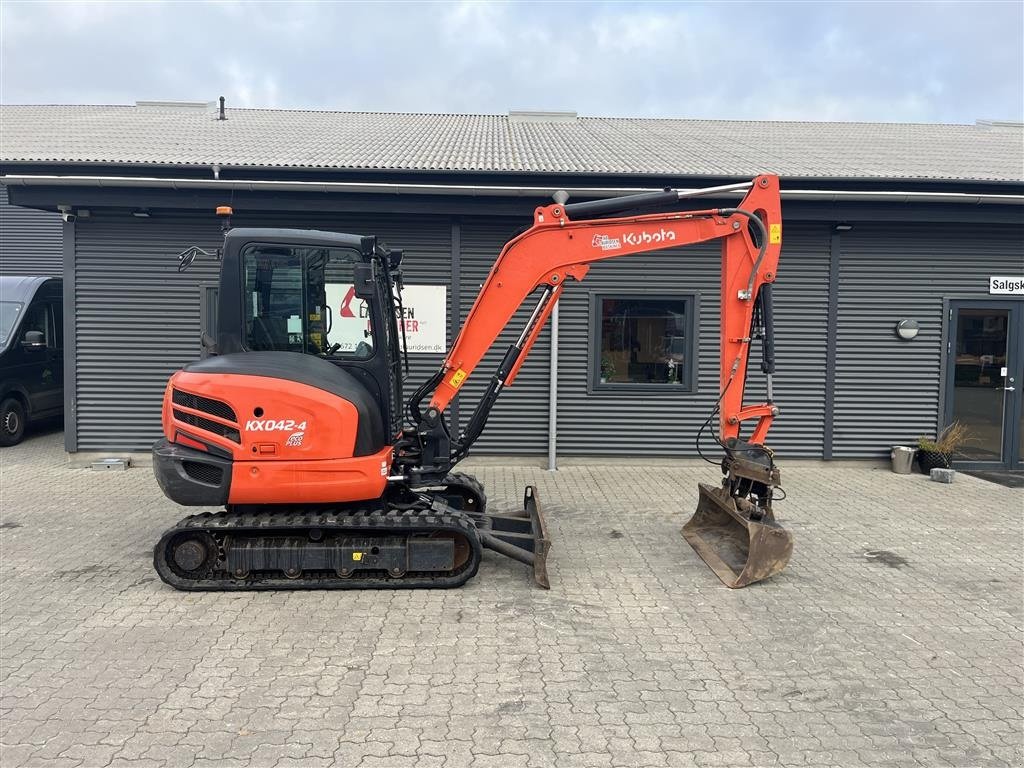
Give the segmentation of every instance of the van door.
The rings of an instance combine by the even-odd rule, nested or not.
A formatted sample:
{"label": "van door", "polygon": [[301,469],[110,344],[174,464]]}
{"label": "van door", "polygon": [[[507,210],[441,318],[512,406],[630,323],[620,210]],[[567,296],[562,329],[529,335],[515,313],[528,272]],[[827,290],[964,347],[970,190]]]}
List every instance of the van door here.
{"label": "van door", "polygon": [[[15,376],[24,387],[29,397],[31,417],[39,417],[61,410],[63,406],[63,362],[57,339],[56,326],[52,301],[40,298],[33,301],[26,313],[19,332],[20,338],[15,342],[22,346],[21,364]],[[37,331],[43,334],[45,345],[41,347],[30,347],[23,344],[26,334],[31,331]]]}

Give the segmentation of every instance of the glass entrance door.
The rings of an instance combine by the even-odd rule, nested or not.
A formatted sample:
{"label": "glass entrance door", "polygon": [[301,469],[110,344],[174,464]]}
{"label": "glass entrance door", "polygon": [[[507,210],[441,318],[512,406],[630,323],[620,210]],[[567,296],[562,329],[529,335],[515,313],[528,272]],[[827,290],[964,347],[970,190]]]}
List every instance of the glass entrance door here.
{"label": "glass entrance door", "polygon": [[1020,468],[1024,446],[1024,433],[1021,409],[1022,366],[1024,362],[1024,303],[1011,301],[965,301],[951,301],[950,318],[946,425],[957,421],[969,429],[971,441],[958,451],[956,465],[963,468]]}

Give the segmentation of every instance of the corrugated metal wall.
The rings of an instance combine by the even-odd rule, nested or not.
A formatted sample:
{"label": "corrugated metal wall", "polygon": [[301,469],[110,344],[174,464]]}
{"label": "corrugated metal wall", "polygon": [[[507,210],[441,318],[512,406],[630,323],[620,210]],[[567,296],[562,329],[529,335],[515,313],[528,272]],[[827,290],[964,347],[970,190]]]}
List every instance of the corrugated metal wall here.
{"label": "corrugated metal wall", "polygon": [[62,221],[58,214],[9,205],[7,188],[0,184],[0,275],[47,275],[60,276],[62,272]]}
{"label": "corrugated metal wall", "polygon": [[[696,432],[717,397],[719,246],[712,244],[595,264],[584,284],[569,283],[561,303],[558,438],[559,455],[616,455],[693,456]],[[860,224],[842,236],[834,418],[834,455],[838,458],[881,456],[893,442],[904,442],[935,429],[939,406],[943,297],[986,296],[988,275],[1020,271],[1023,232],[1018,226]],[[190,244],[214,249],[220,241],[219,223],[196,215],[155,215],[149,220],[96,212],[76,225],[77,428],[79,449],[145,449],[159,434],[159,402],[168,374],[198,356],[200,282],[216,282],[216,263],[199,260],[188,273],[177,274],[175,254]],[[769,442],[785,456],[823,456],[831,226],[824,224],[788,223],[776,292],[778,346],[776,400],[782,410]],[[590,297],[594,292],[698,294],[700,303],[697,392],[686,394],[608,391],[587,395]],[[390,244],[406,249],[406,281],[411,284],[450,284],[452,222],[447,216],[325,215],[236,216],[235,225],[295,226],[378,235]],[[500,398],[476,453],[544,454],[548,437],[550,334],[545,330],[517,380]],[[463,320],[502,245],[524,222],[515,219],[466,217],[461,222],[461,316]],[[460,417],[464,425],[502,354],[533,307],[527,305],[466,385],[460,399]],[[442,355],[414,355],[407,393],[437,369]],[[905,316],[921,321],[922,334],[910,344],[896,340],[892,327]],[[755,351],[748,402],[764,396]],[[449,286],[449,302],[459,299]],[[448,327],[449,342],[458,328]]]}
{"label": "corrugated metal wall", "polygon": [[[789,224],[784,227],[784,241],[774,293],[776,336],[776,352],[775,401],[781,410],[772,427],[768,444],[787,457],[821,457],[823,452],[827,355],[827,325],[831,226],[823,224]],[[751,374],[746,392],[746,402],[757,403],[766,400],[765,380],[760,370],[760,348],[755,342],[750,365]],[[715,344],[711,364],[716,366],[718,352]]]}
{"label": "corrugated metal wall", "polygon": [[[548,429],[550,351],[550,326],[541,334],[512,385],[503,391],[491,413],[486,429],[476,444],[474,453],[541,454],[547,451]],[[460,319],[464,321],[486,277],[505,243],[525,224],[520,219],[482,221],[469,219],[461,226],[461,268],[462,296]],[[525,302],[460,392],[460,416],[463,426],[467,423],[476,404],[498,366],[508,346],[517,339],[536,304],[539,295]]]}
{"label": "corrugated metal wall", "polygon": [[[834,419],[834,457],[885,456],[892,444],[913,443],[918,436],[935,433],[939,419],[944,297],[988,297],[988,277],[995,274],[1019,275],[1024,263],[1024,232],[1010,225],[965,225],[939,224],[858,224],[853,231],[841,235],[840,281]],[[922,326],[918,337],[910,343],[897,339],[894,328],[899,319],[916,319]]]}
{"label": "corrugated metal wall", "polygon": [[[217,263],[199,258],[187,272],[178,274],[175,255],[190,244],[213,250],[220,242],[219,223],[211,217],[155,215],[148,219],[135,219],[125,214],[98,214],[76,225],[76,319],[77,353],[76,405],[78,450],[145,450],[160,435],[160,401],[168,375],[199,355],[199,282],[217,282]],[[396,247],[406,247],[405,277],[409,284],[447,284],[450,280],[450,222],[439,217],[303,216],[275,215],[271,217],[236,216],[233,223],[238,226],[274,226],[303,227],[377,235]],[[440,365],[442,355],[411,354],[409,387],[414,387]]]}
{"label": "corrugated metal wall", "polygon": [[[605,455],[694,456],[696,435],[718,396],[718,338],[721,249],[719,244],[706,244],[594,264],[583,284],[568,283],[560,305],[558,412],[558,450],[560,455]],[[824,225],[810,226],[789,225],[786,232],[775,295],[778,345],[775,397],[783,412],[772,431],[771,445],[791,456],[821,456],[822,447],[822,423],[825,371],[825,342],[828,288],[828,230]],[[699,298],[697,392],[673,393],[652,388],[646,391],[587,391],[590,332],[590,297],[595,293],[651,293],[655,295],[696,294]],[[759,367],[754,363],[747,399],[752,402],[762,390]],[[710,455],[718,455],[708,434],[703,444]]]}
{"label": "corrugated metal wall", "polygon": [[76,224],[75,323],[77,357],[75,411],[78,450],[145,450],[160,434],[160,401],[169,374],[199,356],[199,282],[217,280],[217,264],[211,260],[198,259],[187,273],[178,274],[175,255],[190,244],[213,250],[219,242],[218,222],[191,216],[136,219],[124,214],[118,216],[97,214]]}

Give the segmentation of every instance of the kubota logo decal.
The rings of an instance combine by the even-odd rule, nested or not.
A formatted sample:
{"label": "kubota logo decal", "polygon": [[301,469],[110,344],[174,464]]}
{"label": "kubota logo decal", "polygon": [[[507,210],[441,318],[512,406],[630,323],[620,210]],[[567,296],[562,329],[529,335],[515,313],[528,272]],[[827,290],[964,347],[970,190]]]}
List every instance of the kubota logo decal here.
{"label": "kubota logo decal", "polygon": [[660,229],[654,232],[643,231],[625,232],[618,239],[605,234],[595,234],[592,239],[592,247],[599,248],[604,251],[617,250],[621,249],[624,245],[629,246],[653,245],[671,242],[677,240],[675,231]]}

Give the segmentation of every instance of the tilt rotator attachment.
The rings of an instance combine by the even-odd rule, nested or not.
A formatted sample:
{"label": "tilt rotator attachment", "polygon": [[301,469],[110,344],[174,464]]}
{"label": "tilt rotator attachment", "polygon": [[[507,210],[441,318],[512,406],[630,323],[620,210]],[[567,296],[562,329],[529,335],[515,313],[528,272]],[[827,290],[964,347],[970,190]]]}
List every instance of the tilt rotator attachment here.
{"label": "tilt rotator attachment", "polygon": [[723,461],[724,481],[719,488],[700,482],[698,506],[692,518],[681,528],[684,538],[727,587],[738,588],[768,578],[782,571],[788,563],[793,549],[793,536],[775,520],[771,507],[772,490],[779,485],[779,470],[773,466],[771,452],[762,446],[730,438],[724,442],[728,454]]}
{"label": "tilt rotator attachment", "polygon": [[[780,475],[771,450],[758,443],[749,443],[736,438],[727,438],[721,445],[727,454],[722,462],[723,481],[720,488],[700,483],[697,511],[682,529],[682,535],[727,587],[738,588],[768,578],[782,571],[788,563],[793,549],[793,536],[775,520],[772,510],[773,489],[780,485]],[[772,401],[771,378],[775,371],[772,293],[771,284],[763,284],[757,296],[750,337],[761,338],[761,370],[767,376],[768,402]]]}

